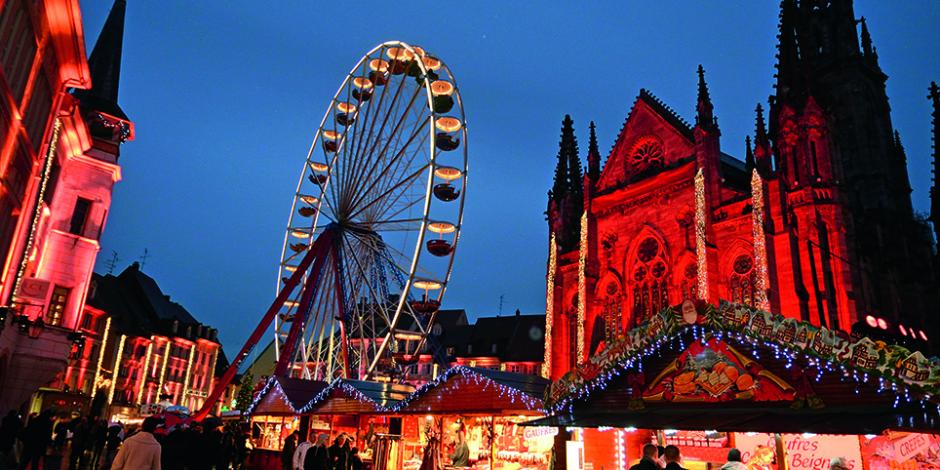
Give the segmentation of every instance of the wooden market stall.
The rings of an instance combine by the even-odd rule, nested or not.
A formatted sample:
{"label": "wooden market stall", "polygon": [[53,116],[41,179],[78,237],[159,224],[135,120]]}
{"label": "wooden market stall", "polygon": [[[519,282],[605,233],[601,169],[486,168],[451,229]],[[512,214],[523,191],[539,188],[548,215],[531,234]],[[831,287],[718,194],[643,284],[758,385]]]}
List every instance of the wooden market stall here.
{"label": "wooden market stall", "polygon": [[251,428],[251,441],[253,448],[249,465],[253,468],[280,468],[280,454],[286,438],[295,431],[305,432],[307,427],[302,421],[300,409],[327,387],[327,382],[283,377],[270,377],[247,411]]}
{"label": "wooden market stall", "polygon": [[[940,416],[937,399],[940,361],[896,345],[847,335],[740,305],[722,304],[719,308],[705,307],[689,317],[668,309],[608,345],[605,349],[553,384],[548,395],[549,417],[533,421],[531,425],[591,428],[575,439],[582,441],[585,458],[597,468],[622,468],[637,460],[640,446],[652,439],[661,444],[678,444],[686,457],[685,468],[705,468],[723,461],[729,447],[737,446],[748,455],[765,449],[780,462],[787,462],[791,470],[816,467],[839,451],[853,455],[855,468],[873,468],[861,457],[865,446],[889,430],[896,439],[924,435],[922,452],[940,452],[929,433],[940,433]],[[613,428],[606,438],[597,428]],[[608,442],[599,446],[590,439]]]}
{"label": "wooden market stall", "polygon": [[[420,388],[402,403],[398,410],[408,419],[413,419],[421,432],[413,445],[421,449],[421,459],[436,459],[444,465],[453,463],[451,458],[455,453],[458,439],[466,443],[468,465],[473,468],[513,469],[517,468],[548,469],[555,429],[524,427],[520,424],[544,414],[543,396],[549,382],[541,377],[479,368],[455,366]],[[422,462],[406,462],[404,468],[417,467]],[[430,440],[431,451],[424,452]]]}
{"label": "wooden market stall", "polygon": [[336,379],[322,390],[305,405],[299,409],[299,413],[309,417],[312,430],[326,432],[331,442],[341,434],[345,434],[353,439],[351,446],[358,448],[361,460],[373,468],[398,468],[402,458],[400,442],[403,433],[402,420],[395,411],[399,403],[414,391],[414,387],[407,385],[345,379]]}

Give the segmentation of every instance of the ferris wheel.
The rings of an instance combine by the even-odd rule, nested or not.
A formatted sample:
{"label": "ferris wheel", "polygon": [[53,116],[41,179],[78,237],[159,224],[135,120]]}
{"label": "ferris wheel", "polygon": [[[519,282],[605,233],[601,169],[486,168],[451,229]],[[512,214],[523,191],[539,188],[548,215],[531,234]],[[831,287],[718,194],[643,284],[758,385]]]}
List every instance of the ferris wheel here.
{"label": "ferris wheel", "polygon": [[[276,355],[288,375],[311,379],[395,377],[414,363],[428,340],[429,330],[447,287],[460,234],[467,177],[467,131],[463,107],[455,79],[444,62],[423,48],[392,40],[373,48],[352,67],[328,106],[304,161],[288,220],[278,272],[278,293],[290,290],[274,319]],[[292,289],[294,280],[303,288]]]}

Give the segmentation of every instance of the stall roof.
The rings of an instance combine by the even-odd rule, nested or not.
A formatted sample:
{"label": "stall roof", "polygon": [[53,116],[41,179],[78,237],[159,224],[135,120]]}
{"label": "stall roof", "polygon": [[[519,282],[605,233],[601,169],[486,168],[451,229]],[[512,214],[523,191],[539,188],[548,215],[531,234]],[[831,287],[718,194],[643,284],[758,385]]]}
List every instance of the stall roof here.
{"label": "stall roof", "polygon": [[502,414],[507,412],[521,414],[544,413],[544,404],[542,398],[549,383],[546,379],[536,376],[498,371],[481,368],[456,366],[447,370],[435,379],[417,390],[398,407],[398,411],[405,413],[466,414]]}
{"label": "stall roof", "polygon": [[690,324],[670,308],[661,312],[552,384],[548,397],[551,417],[529,423],[533,425],[598,426],[736,431],[857,434],[878,433],[888,428],[940,433],[937,393],[940,376],[940,361],[898,346],[863,338],[846,338],[839,333],[744,306],[724,303],[718,308],[704,306]]}
{"label": "stall roof", "polygon": [[327,382],[284,377],[270,377],[255,400],[245,414],[264,415],[292,415],[299,414],[299,410],[328,386]]}
{"label": "stall roof", "polygon": [[324,414],[358,414],[383,413],[395,409],[398,404],[414,391],[414,387],[407,385],[345,379],[336,379],[299,409],[301,413]]}

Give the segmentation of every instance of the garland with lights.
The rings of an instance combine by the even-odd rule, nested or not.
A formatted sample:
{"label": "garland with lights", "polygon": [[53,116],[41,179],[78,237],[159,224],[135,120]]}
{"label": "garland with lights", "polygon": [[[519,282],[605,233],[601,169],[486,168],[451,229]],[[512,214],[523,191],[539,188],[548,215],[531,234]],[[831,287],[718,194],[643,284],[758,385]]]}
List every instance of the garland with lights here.
{"label": "garland with lights", "polygon": [[[511,387],[501,384],[473,369],[458,365],[446,370],[435,379],[424,384],[395,406],[392,411],[398,412],[407,409],[409,405],[432,390],[444,385],[447,380],[459,374],[462,379],[471,381],[475,385],[482,386],[484,391],[490,387],[495,387],[500,397],[508,397],[511,403],[521,403],[527,410],[544,412],[544,405],[542,400]],[[434,411],[427,408],[425,411]]]}
{"label": "garland with lights", "polygon": [[119,341],[113,369],[109,392],[108,395],[107,403],[111,403],[113,399],[116,383],[118,378],[120,365],[126,339],[126,335],[122,334]]}
{"label": "garland with lights", "polygon": [[756,307],[769,311],[769,301],[767,295],[767,286],[769,285],[765,234],[764,229],[764,209],[763,182],[756,168],[751,179],[752,197],[752,234],[754,242],[754,257],[756,273],[755,286],[756,293],[755,298]]}
{"label": "garland with lights", "polygon": [[584,352],[585,346],[586,285],[585,274],[588,243],[588,231],[587,210],[581,216],[578,269],[578,294],[577,317],[577,358],[576,363],[581,363],[586,357]]}
{"label": "garland with lights", "polygon": [[329,398],[333,391],[339,391],[354,399],[363,403],[368,403],[378,412],[391,411],[391,408],[384,407],[369,397],[353,386],[344,379],[338,378],[333,381],[306,404],[300,408],[298,412],[302,414],[310,412],[317,406]]}
{"label": "garland with lights", "polygon": [[102,367],[110,329],[112,317],[108,316],[105,323],[105,327],[101,337],[101,341],[95,373],[93,384],[95,388],[93,395],[97,395],[97,390],[101,374]]}
{"label": "garland with lights", "polygon": [[260,392],[255,395],[252,402],[245,411],[245,415],[251,415],[263,399],[273,388],[274,393],[277,393],[294,415],[303,413],[298,409],[294,407],[292,402],[288,398],[276,377],[272,376],[268,380]]}
{"label": "garland with lights", "polygon": [[596,390],[603,390],[614,377],[626,372],[642,372],[642,359],[658,356],[664,347],[684,350],[686,346],[683,333],[690,331],[695,340],[711,338],[736,340],[753,347],[755,359],[760,360],[757,350],[758,346],[772,349],[775,358],[785,360],[788,368],[793,367],[799,357],[806,360],[808,369],[814,369],[817,382],[824,372],[837,374],[841,381],[852,377],[856,384],[877,383],[879,393],[894,392],[896,406],[903,400],[910,403],[912,392],[924,400],[932,400],[940,391],[940,358],[930,358],[899,345],[890,345],[864,337],[853,342],[826,328],[772,314],[746,305],[722,302],[718,308],[706,304],[697,324],[688,325],[671,307],[665,309],[622,337],[611,342],[605,349],[552,384],[546,395],[547,409],[551,412],[571,411],[573,403],[586,399]]}
{"label": "garland with lights", "polygon": [[542,369],[542,376],[547,378],[551,376],[552,354],[552,334],[553,326],[555,287],[555,272],[557,268],[557,251],[555,235],[553,232],[550,237],[548,270],[546,296],[546,321],[544,341],[544,355]]}
{"label": "garland with lights", "polygon": [[695,236],[697,268],[697,295],[698,299],[708,302],[708,279],[707,260],[706,237],[706,206],[704,176],[702,169],[699,169],[694,179],[695,217]]}
{"label": "garland with lights", "polygon": [[146,387],[147,380],[150,374],[148,369],[150,364],[151,356],[153,349],[153,342],[151,341],[148,345],[146,350],[146,354],[142,369],[140,374],[141,378],[140,386],[138,390],[137,397],[137,403],[142,405],[143,394]]}

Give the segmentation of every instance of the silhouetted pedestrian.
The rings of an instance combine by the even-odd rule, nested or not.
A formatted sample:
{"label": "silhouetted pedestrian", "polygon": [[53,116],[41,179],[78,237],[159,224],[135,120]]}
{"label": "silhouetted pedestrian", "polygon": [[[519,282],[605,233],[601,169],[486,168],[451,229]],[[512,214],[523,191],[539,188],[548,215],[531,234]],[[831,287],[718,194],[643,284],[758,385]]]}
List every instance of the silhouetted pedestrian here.
{"label": "silhouetted pedestrian", "polygon": [[39,469],[41,459],[45,453],[48,446],[51,441],[52,433],[52,414],[51,410],[46,410],[30,420],[22,435],[23,449],[23,453],[19,467],[22,470],[29,467],[35,470]]}

